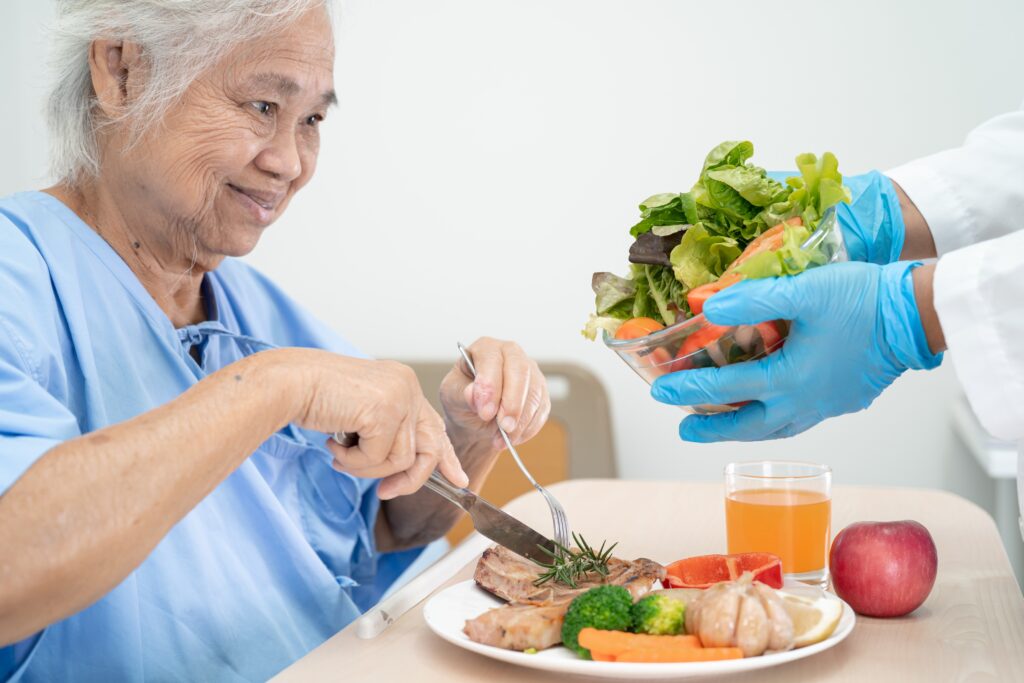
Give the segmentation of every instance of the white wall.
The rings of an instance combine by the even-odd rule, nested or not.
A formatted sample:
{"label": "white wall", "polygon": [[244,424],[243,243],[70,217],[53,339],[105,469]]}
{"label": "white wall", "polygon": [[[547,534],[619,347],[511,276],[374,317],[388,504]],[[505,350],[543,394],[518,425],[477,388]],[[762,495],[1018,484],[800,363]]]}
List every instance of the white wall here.
{"label": "white wall", "polygon": [[42,110],[47,84],[45,64],[48,41],[45,26],[53,17],[52,1],[16,0],[0,3],[0,25],[2,32],[0,43],[0,161],[0,196],[14,191],[42,187],[47,175],[47,145],[45,121]]}
{"label": "white wall", "polygon": [[[485,334],[515,338],[540,359],[576,361],[595,371],[608,386],[623,477],[716,479],[726,461],[762,457],[822,460],[834,465],[837,481],[950,488],[984,502],[991,490],[951,434],[946,410],[958,387],[949,364],[934,373],[905,376],[866,413],[839,418],[794,439],[766,444],[702,446],[681,443],[675,435],[680,412],[648,400],[646,387],[601,345],[585,341],[578,332],[592,305],[589,278],[593,270],[623,270],[637,202],[653,192],[688,189],[706,151],[722,139],[744,137],[756,142],[756,162],[770,168],[788,168],[796,152],[833,150],[848,174],[885,167],[958,143],[971,125],[1020,104],[1024,3],[1004,1],[718,2],[557,0],[387,0],[349,0],[342,5],[337,71],[341,107],[328,118],[319,173],[250,258],[306,304],[377,356],[454,359],[456,342]],[[43,79],[39,46],[50,3],[0,3],[0,89],[7,103],[0,110],[0,193],[39,186],[46,146],[39,117]]]}

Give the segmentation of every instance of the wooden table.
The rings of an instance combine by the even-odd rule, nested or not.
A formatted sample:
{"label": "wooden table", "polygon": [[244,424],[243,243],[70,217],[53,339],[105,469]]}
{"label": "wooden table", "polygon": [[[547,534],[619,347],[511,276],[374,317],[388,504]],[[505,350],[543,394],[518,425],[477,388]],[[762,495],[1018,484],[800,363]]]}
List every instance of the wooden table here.
{"label": "wooden table", "polygon": [[[938,548],[939,564],[937,582],[927,602],[909,617],[885,620],[860,617],[852,634],[835,648],[796,662],[729,678],[741,681],[850,681],[876,683],[887,681],[1024,681],[1024,602],[992,519],[982,509],[950,493],[930,490],[836,486],[833,492],[833,527],[836,531],[855,521],[915,519],[930,529]],[[574,528],[591,540],[618,539],[617,557],[647,557],[664,562],[691,555],[725,552],[723,486],[714,483],[599,480],[575,480],[550,487],[565,507]],[[458,682],[491,683],[528,680],[543,683],[565,683],[565,677],[503,663],[465,651],[438,638],[424,625],[421,603],[374,640],[358,639],[351,625],[281,673],[274,681]],[[551,518],[539,494],[531,493],[510,503],[506,509],[537,529],[549,527]],[[453,575],[447,585],[471,578],[473,565],[467,565]]]}

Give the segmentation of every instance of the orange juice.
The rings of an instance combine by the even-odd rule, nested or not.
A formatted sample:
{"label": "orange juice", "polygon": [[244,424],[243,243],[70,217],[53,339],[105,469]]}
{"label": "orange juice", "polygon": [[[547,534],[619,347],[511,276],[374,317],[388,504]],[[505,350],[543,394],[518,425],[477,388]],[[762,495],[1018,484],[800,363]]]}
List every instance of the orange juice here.
{"label": "orange juice", "polygon": [[830,535],[830,498],[822,492],[765,488],[733,491],[726,496],[726,513],[728,553],[755,552],[770,552],[781,557],[783,571],[788,574],[810,572],[824,569]]}

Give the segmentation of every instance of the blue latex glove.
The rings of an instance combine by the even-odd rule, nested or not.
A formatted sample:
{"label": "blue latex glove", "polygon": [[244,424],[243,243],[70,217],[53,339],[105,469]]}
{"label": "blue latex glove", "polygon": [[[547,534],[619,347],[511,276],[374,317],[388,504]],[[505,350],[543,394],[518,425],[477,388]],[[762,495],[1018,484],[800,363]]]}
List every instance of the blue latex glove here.
{"label": "blue latex glove", "polygon": [[[843,183],[851,190],[852,198],[850,204],[840,204],[837,208],[837,217],[842,230],[850,260],[874,263],[882,265],[898,261],[904,244],[905,230],[901,209],[892,181],[877,170],[864,174],[844,177]],[[796,171],[786,172],[768,172],[769,176],[783,183],[787,177],[799,175]]]}
{"label": "blue latex glove", "polygon": [[911,273],[919,262],[901,262],[884,266],[862,263],[841,263],[810,270],[797,276],[744,281],[716,294],[705,303],[704,314],[712,323],[724,325],[751,324],[780,318],[792,321],[790,333],[782,349],[760,360],[722,367],[687,370],[663,376],[652,385],[652,396],[662,402],[681,405],[718,404],[753,401],[733,412],[704,416],[689,416],[680,423],[680,438],[688,441],[759,440],[796,435],[827,418],[864,409],[906,369],[931,369],[940,363],[943,355],[930,353],[916,304]]}

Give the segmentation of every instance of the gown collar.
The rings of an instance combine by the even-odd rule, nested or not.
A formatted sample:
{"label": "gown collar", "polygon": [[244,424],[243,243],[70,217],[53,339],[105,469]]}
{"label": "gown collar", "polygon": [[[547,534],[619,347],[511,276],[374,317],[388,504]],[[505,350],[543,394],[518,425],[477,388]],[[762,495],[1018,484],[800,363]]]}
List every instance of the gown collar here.
{"label": "gown collar", "polygon": [[[220,303],[223,299],[223,291],[214,281],[213,272],[207,273],[201,286],[208,319],[201,323],[175,328],[166,314],[124,260],[108,242],[59,199],[42,191],[25,193],[60,220],[70,231],[111,273],[127,292],[154,329],[170,342],[174,342],[185,355],[192,345],[201,341],[202,337],[211,333],[242,337],[239,333],[230,331],[226,326],[235,322]],[[245,338],[254,343],[264,344],[258,340]]]}

